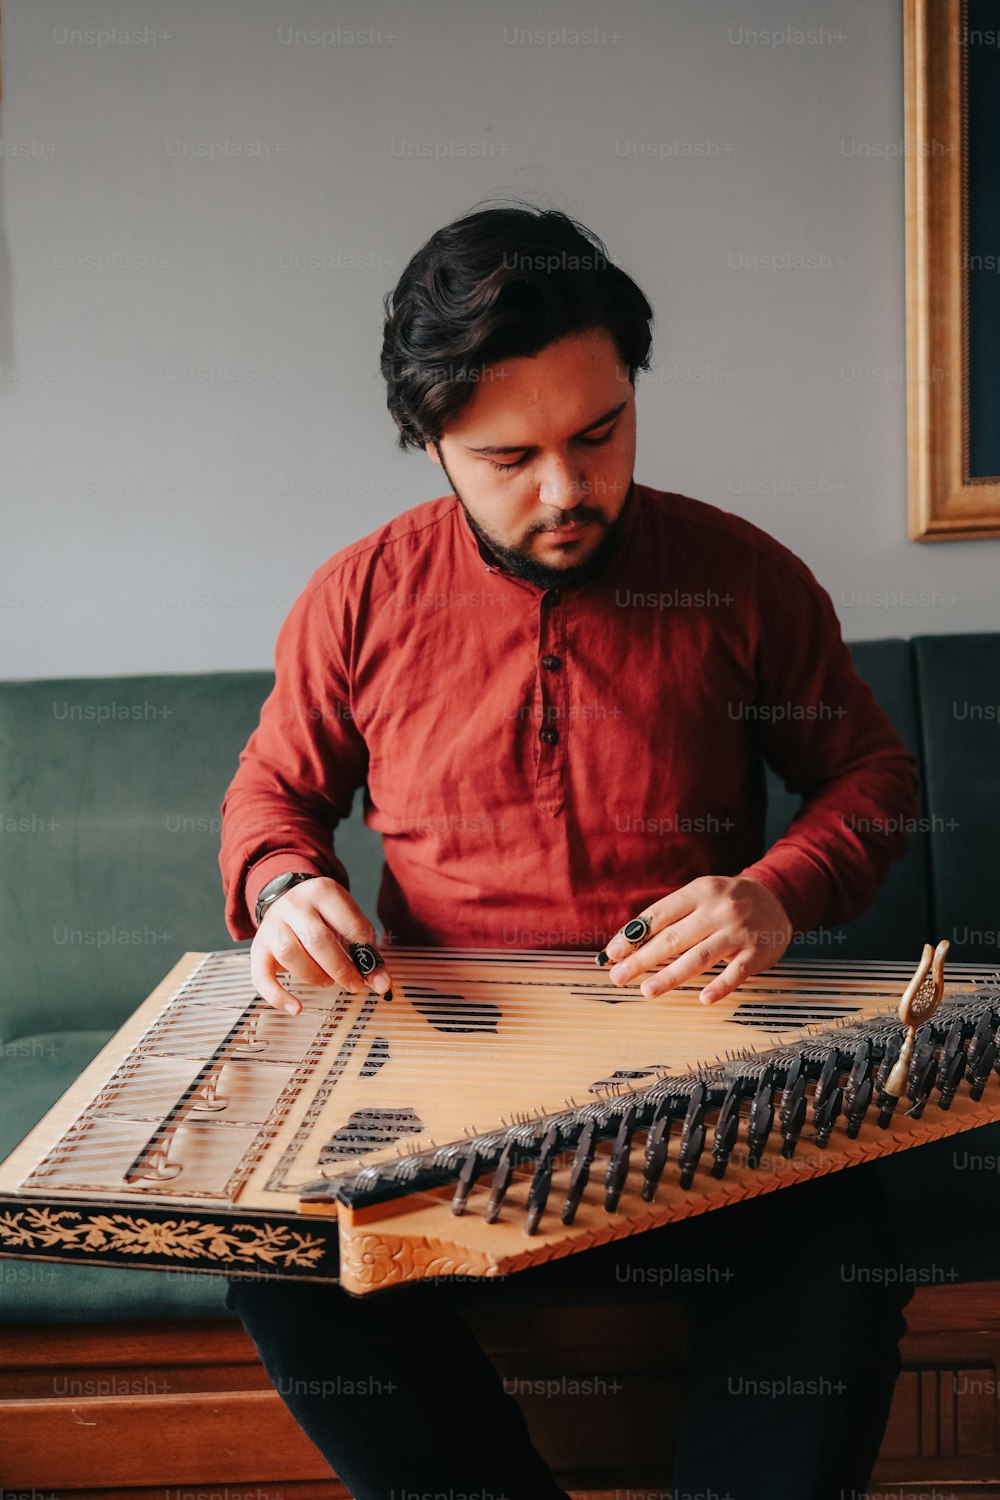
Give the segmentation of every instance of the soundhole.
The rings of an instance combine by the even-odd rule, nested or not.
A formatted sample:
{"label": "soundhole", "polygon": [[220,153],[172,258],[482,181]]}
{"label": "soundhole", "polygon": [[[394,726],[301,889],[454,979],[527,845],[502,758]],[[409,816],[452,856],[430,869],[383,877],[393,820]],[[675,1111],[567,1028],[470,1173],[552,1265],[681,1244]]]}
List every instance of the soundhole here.
{"label": "soundhole", "polygon": [[379,1036],[373,1040],[366,1058],[359,1071],[359,1077],[366,1078],[373,1076],[390,1058],[389,1042],[386,1038]]}
{"label": "soundhole", "polygon": [[487,1001],[468,1001],[460,994],[442,992],[431,987],[417,984],[406,984],[406,994],[418,1012],[425,1017],[434,1028],[445,1033],[480,1032],[496,1033],[502,1013],[497,1006]]}
{"label": "soundhole", "polygon": [[632,992],[610,988],[606,991],[592,988],[569,991],[575,998],[590,1001],[596,1001],[609,1004],[617,1004],[636,1001],[643,1002],[646,998],[637,990]]}
{"label": "soundhole", "polygon": [[391,1144],[403,1135],[423,1132],[426,1126],[412,1108],[398,1109],[372,1109],[353,1111],[345,1125],[340,1127],[320,1150],[318,1162],[322,1165],[361,1155]]}
{"label": "soundhole", "polygon": [[730,1020],[736,1024],[774,1030],[794,1029],[802,1026],[825,1023],[861,1011],[860,1006],[825,1003],[818,1005],[764,1002],[745,1002],[737,1006]]}

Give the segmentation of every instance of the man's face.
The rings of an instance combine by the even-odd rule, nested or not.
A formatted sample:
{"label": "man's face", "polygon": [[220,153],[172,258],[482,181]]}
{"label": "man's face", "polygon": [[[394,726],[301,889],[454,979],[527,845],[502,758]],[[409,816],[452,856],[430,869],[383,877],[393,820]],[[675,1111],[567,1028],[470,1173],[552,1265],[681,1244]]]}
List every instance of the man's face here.
{"label": "man's face", "polygon": [[471,399],[447,428],[438,445],[428,442],[426,452],[443,467],[475,533],[510,571],[544,586],[582,580],[598,570],[616,540],[614,527],[630,491],[635,456],[636,426],[634,390],[609,334],[602,330],[562,338],[534,356],[514,358],[486,367]]}

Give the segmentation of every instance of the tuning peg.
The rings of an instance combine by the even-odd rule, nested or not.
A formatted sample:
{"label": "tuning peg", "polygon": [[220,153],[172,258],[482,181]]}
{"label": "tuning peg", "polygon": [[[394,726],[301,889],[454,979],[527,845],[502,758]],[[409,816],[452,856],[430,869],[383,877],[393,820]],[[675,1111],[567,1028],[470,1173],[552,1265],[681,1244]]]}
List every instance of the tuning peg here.
{"label": "tuning peg", "polygon": [[871,1047],[869,1041],[862,1041],[856,1049],[850,1071],[844,1087],[844,1100],[846,1109],[863,1081],[867,1076],[871,1061]]}
{"label": "tuning peg", "polygon": [[679,1150],[680,1184],[683,1189],[690,1188],[706,1139],[704,1122],[707,1098],[707,1087],[700,1081],[692,1092],[682,1130]]}
{"label": "tuning peg", "polygon": [[652,1202],[667,1159],[672,1119],[668,1111],[658,1113],[648,1134],[645,1153],[643,1180],[641,1195],[644,1201]]}
{"label": "tuning peg", "polygon": [[938,1085],[940,1090],[937,1107],[945,1111],[949,1110],[966,1069],[967,1059],[965,1052],[960,1049],[943,1059],[938,1075]]}
{"label": "tuning peg", "polygon": [[498,1216],[499,1211],[513,1175],[515,1147],[513,1140],[508,1140],[503,1149],[492,1180],[488,1202],[484,1214],[485,1221],[492,1224]]}
{"label": "tuning peg", "polygon": [[542,1141],[540,1152],[528,1194],[526,1219],[524,1228],[526,1234],[533,1235],[537,1230],[538,1224],[547,1201],[552,1179],[552,1159],[559,1143],[559,1133],[558,1126],[554,1124],[549,1127]]}
{"label": "tuning peg", "polygon": [[713,1146],[713,1162],[711,1173],[713,1178],[720,1179],[724,1176],[731,1157],[733,1147],[737,1138],[740,1119],[739,1110],[740,1094],[739,1085],[735,1083],[729,1089],[721,1107],[716,1125]]}
{"label": "tuning peg", "polygon": [[871,1077],[864,1077],[847,1101],[845,1112],[846,1118],[845,1133],[849,1139],[856,1139],[871,1102],[873,1091],[873,1083]]}
{"label": "tuning peg", "polygon": [[804,1054],[800,1052],[795,1056],[786,1073],[783,1085],[781,1101],[778,1112],[780,1126],[784,1128],[787,1122],[791,1098],[799,1078],[804,1076]]}
{"label": "tuning peg", "polygon": [[774,1087],[772,1070],[768,1069],[767,1075],[761,1079],[751,1106],[747,1130],[747,1167],[757,1168],[773,1126],[774,1116]]}
{"label": "tuning peg", "polygon": [[991,1038],[979,1051],[967,1070],[966,1076],[969,1083],[970,1097],[977,1102],[982,1098],[986,1083],[997,1059],[997,1041]]}
{"label": "tuning peg", "polygon": [[478,1175],[480,1167],[480,1157],[477,1149],[473,1146],[466,1155],[457,1182],[454,1196],[451,1204],[452,1214],[459,1215],[464,1214],[468,1197]]}
{"label": "tuning peg", "polygon": [[875,1075],[874,1084],[875,1089],[881,1094],[902,1048],[903,1036],[902,1032],[895,1032],[887,1040],[884,1053]]}
{"label": "tuning peg", "polygon": [[617,1208],[621,1192],[626,1181],[629,1168],[631,1141],[636,1122],[636,1109],[633,1105],[623,1115],[615,1141],[607,1170],[605,1182],[605,1210],[613,1213]]}
{"label": "tuning peg", "polygon": [[560,1219],[564,1225],[570,1225],[573,1221],[578,1206],[586,1187],[596,1147],[597,1135],[596,1121],[592,1117],[585,1122],[578,1141],[571,1170],[570,1181],[565,1202]]}
{"label": "tuning peg", "polygon": [[820,1073],[815,1085],[813,1097],[814,1123],[819,1115],[828,1093],[837,1082],[840,1073],[839,1050],[834,1047],[827,1055]]}
{"label": "tuning peg", "polygon": [[807,1110],[807,1102],[805,1096],[805,1077],[801,1073],[796,1082],[789,1100],[788,1110],[782,1132],[783,1136],[782,1157],[789,1158],[793,1157],[805,1121]]}
{"label": "tuning peg", "polygon": [[938,1061],[932,1052],[924,1061],[918,1072],[914,1070],[908,1094],[912,1101],[912,1106],[907,1112],[908,1116],[918,1120],[921,1116],[934,1085],[938,1072]]}
{"label": "tuning peg", "polygon": [[843,1091],[842,1087],[836,1087],[827,1095],[820,1109],[813,1118],[816,1132],[816,1143],[818,1147],[823,1148],[827,1146],[834,1125],[841,1111],[843,1099]]}

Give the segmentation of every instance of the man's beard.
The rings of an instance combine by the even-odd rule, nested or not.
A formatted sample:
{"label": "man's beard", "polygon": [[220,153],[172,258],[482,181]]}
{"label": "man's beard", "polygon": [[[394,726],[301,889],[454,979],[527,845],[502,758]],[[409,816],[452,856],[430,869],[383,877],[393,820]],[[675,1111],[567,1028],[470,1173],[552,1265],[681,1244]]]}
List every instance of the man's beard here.
{"label": "man's beard", "polygon": [[[508,547],[487,533],[471,514],[452,477],[445,467],[445,472],[462,507],[470,529],[486,551],[510,574],[544,588],[570,588],[588,582],[607,566],[618,546],[623,528],[623,518],[631,500],[634,481],[630,481],[625,500],[616,518],[610,524],[601,513],[582,507],[576,520],[589,521],[604,528],[604,533],[591,553],[582,563],[560,567],[551,566],[515,548]],[[557,537],[557,529],[547,533]]]}

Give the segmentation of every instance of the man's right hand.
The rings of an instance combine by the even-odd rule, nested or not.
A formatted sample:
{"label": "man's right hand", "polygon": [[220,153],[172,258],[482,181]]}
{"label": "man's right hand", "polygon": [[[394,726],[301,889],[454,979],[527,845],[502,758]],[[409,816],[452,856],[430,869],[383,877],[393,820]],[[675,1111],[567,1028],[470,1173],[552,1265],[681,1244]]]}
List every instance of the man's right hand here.
{"label": "man's right hand", "polygon": [[351,943],[375,944],[375,929],[343,885],[330,878],[318,877],[299,883],[272,902],[266,910],[250,949],[251,977],[261,997],[275,1008],[295,1016],[301,1009],[301,1003],[278,982],[277,972],[285,969],[293,979],[320,986],[336,984],[355,993],[384,992],[393,985],[385,965],[379,967],[365,980],[359,973],[347,951]]}

